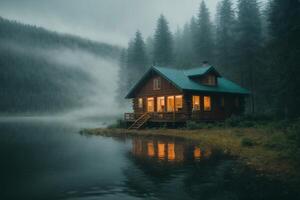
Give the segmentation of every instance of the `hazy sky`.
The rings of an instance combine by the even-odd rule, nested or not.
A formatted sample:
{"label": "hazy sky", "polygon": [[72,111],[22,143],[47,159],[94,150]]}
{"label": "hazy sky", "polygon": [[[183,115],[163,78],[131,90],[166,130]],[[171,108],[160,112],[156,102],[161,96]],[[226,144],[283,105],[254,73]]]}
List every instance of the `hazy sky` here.
{"label": "hazy sky", "polygon": [[[162,13],[166,16],[169,21],[172,31],[176,30],[177,26],[182,26],[185,22],[189,21],[192,16],[197,14],[201,0],[0,0],[0,16],[10,19],[13,19],[25,23],[38,25],[55,31],[74,34],[100,41],[116,44],[126,45],[128,41],[134,34],[137,29],[141,30],[145,37],[153,33],[158,16]],[[212,18],[215,14],[216,5],[219,0],[204,0],[211,11]]]}

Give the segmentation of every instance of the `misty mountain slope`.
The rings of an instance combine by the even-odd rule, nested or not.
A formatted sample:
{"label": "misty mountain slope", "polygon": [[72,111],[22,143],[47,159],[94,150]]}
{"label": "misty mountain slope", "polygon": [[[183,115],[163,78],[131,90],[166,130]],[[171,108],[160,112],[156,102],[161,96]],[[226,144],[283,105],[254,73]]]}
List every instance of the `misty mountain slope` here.
{"label": "misty mountain slope", "polygon": [[[108,88],[112,83],[105,79],[105,74],[102,72],[110,72],[114,77],[117,64],[113,63],[118,59],[120,50],[119,48],[108,44],[98,43],[83,39],[75,36],[63,35],[40,28],[9,21],[1,18],[0,25],[0,113],[38,113],[61,112],[83,107],[95,103],[94,99],[100,92],[108,93],[115,88]],[[99,98],[99,102],[103,101],[105,104],[105,98]]]}
{"label": "misty mountain slope", "polygon": [[77,48],[94,53],[99,56],[105,56],[109,58],[114,58],[120,54],[120,47],[104,43],[95,42],[93,41],[76,36],[76,32],[72,35],[64,34],[60,34],[56,32],[50,31],[41,27],[37,27],[32,25],[28,25],[5,19],[0,16],[0,37],[2,40],[11,41],[30,47],[53,48],[58,48],[63,47],[72,49]]}

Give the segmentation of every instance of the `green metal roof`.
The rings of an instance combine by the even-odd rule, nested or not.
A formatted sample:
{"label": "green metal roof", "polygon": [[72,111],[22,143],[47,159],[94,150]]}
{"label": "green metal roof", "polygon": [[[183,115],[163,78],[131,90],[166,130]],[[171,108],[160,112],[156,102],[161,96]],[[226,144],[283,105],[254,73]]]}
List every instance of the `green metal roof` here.
{"label": "green metal roof", "polygon": [[141,83],[153,72],[157,73],[172,83],[176,87],[180,90],[183,91],[209,92],[218,93],[227,93],[247,95],[250,94],[250,91],[227,79],[222,77],[221,76],[217,77],[219,83],[215,86],[209,86],[193,81],[190,77],[203,75],[210,71],[215,71],[219,75],[217,71],[211,66],[195,68],[194,69],[184,70],[170,68],[160,67],[155,66],[150,68],[140,80],[130,91],[125,98],[134,98],[134,93]]}

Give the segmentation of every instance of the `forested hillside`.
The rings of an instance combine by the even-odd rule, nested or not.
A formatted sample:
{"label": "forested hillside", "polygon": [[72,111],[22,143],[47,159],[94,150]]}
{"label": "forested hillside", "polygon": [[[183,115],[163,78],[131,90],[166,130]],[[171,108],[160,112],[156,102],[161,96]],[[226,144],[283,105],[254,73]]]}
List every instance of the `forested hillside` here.
{"label": "forested hillside", "polygon": [[[162,14],[158,19],[156,28],[153,35],[144,40],[139,30],[129,44],[128,49],[123,52],[120,61],[120,75],[119,94],[123,96],[144,71],[152,65],[175,67],[181,69],[200,66],[203,61],[207,61],[220,71],[222,75],[238,83],[252,92],[247,105],[247,113],[275,116],[281,118],[295,118],[300,116],[299,106],[300,102],[300,31],[300,2],[296,0],[270,0],[267,4],[262,4],[257,0],[238,0],[235,6],[233,0],[221,0],[217,7],[217,13],[214,22],[204,1],[200,3],[198,12],[183,27],[179,27],[174,34],[170,31],[167,19]],[[132,72],[136,72],[135,76],[131,76]]]}
{"label": "forested hillside", "polygon": [[76,107],[83,106],[85,96],[93,94],[89,86],[93,84],[91,78],[83,68],[85,66],[78,66],[74,58],[69,54],[80,52],[80,54],[93,56],[105,59],[109,59],[113,60],[120,56],[120,48],[108,44],[95,42],[71,35],[65,35],[49,31],[45,29],[0,18],[0,83],[1,87],[0,96],[0,113],[6,113],[11,112],[15,113],[50,112],[64,111]]}

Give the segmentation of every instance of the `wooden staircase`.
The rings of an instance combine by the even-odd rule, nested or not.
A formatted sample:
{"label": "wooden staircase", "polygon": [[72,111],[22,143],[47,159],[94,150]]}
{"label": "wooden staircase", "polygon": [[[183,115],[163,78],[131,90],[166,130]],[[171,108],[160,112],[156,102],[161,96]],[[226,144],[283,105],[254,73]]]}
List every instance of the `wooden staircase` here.
{"label": "wooden staircase", "polygon": [[140,129],[151,117],[149,113],[146,113],[144,114],[135,121],[128,129]]}

